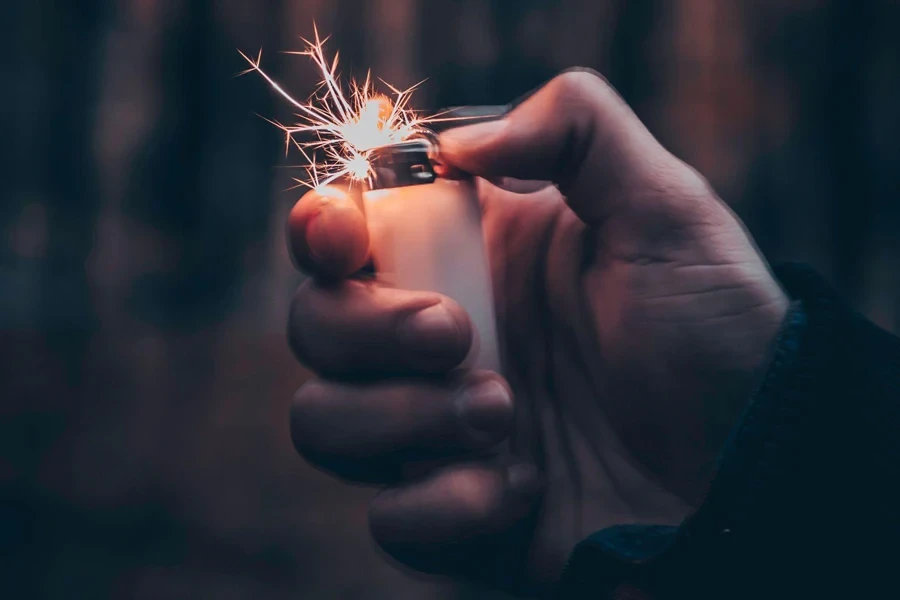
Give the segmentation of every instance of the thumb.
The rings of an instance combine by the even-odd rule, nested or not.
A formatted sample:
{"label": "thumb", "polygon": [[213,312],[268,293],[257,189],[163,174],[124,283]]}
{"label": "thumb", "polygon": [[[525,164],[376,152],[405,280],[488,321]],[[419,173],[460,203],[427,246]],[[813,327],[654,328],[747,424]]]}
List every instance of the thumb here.
{"label": "thumb", "polygon": [[365,218],[356,201],[346,190],[334,186],[308,191],[292,209],[287,220],[287,238],[289,252],[296,266],[310,274],[331,279],[342,279],[350,276],[363,267],[368,258],[369,238]]}
{"label": "thumb", "polygon": [[484,178],[507,177],[530,180],[547,180],[557,184],[571,207],[583,221],[592,224],[605,220],[611,213],[634,203],[649,203],[655,192],[670,191],[672,182],[692,172],[660,145],[611,86],[595,72],[581,70],[562,73],[534,93],[501,120],[451,129],[440,135],[441,158],[449,165]]}

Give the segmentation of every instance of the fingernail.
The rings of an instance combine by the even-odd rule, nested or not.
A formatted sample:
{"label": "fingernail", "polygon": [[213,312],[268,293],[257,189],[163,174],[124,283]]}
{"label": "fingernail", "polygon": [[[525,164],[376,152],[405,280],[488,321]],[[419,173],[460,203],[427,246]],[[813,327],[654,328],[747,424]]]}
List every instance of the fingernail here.
{"label": "fingernail", "polygon": [[412,349],[418,352],[435,355],[445,355],[455,350],[455,345],[459,338],[459,328],[450,311],[443,304],[439,303],[414,313],[404,319],[399,326],[398,333],[403,341]]}
{"label": "fingernail", "polygon": [[543,480],[539,471],[535,466],[525,463],[518,463],[512,465],[507,468],[506,478],[508,489],[512,493],[523,496],[530,496],[537,492],[543,485]]}
{"label": "fingernail", "polygon": [[470,428],[481,433],[497,434],[508,429],[514,413],[512,399],[507,389],[499,382],[492,380],[488,380],[477,383],[462,390],[458,400],[458,405],[461,417]]}

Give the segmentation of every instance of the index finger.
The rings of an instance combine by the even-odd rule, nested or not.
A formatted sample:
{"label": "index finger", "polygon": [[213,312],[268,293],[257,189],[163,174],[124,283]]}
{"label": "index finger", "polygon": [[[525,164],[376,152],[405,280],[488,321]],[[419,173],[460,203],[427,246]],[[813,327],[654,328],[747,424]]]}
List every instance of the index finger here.
{"label": "index finger", "polygon": [[[680,162],[660,145],[612,87],[596,73],[579,70],[567,72],[555,78],[519,104],[501,120],[450,129],[440,135],[440,157],[448,164],[470,174],[488,178],[505,177],[551,181],[559,186],[572,208],[584,222],[593,224],[602,221],[626,202],[641,201],[648,196],[647,191],[670,186],[670,179],[682,179],[687,171]],[[654,197],[650,204],[659,202]]]}
{"label": "index finger", "polygon": [[334,279],[345,278],[360,270],[367,262],[369,255],[369,236],[365,218],[360,208],[349,194],[338,187],[328,186],[307,192],[297,203],[290,212],[287,223],[287,234],[289,251],[296,266],[312,275]]}

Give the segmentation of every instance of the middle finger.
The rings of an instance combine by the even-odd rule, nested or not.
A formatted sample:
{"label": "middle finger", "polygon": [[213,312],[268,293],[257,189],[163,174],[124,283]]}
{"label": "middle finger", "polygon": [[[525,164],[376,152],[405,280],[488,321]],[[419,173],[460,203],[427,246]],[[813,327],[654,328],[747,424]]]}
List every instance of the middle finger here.
{"label": "middle finger", "polygon": [[380,482],[396,480],[418,465],[489,449],[506,436],[513,417],[513,403],[509,388],[499,376],[482,370],[442,380],[398,380],[360,385],[319,380],[305,384],[295,395],[291,416],[291,434],[297,450],[312,464],[324,470],[354,481]]}

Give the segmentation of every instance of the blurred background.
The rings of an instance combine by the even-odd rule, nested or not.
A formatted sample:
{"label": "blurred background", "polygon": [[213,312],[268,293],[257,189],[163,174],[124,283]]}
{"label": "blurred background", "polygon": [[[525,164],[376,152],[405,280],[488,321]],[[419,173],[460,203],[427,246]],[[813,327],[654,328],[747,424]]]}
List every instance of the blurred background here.
{"label": "blurred background", "polygon": [[507,102],[570,65],[593,66],[608,77],[666,146],[704,173],[746,223],[770,260],[798,259],[818,267],[856,307],[887,329],[900,329],[900,4],[889,0],[762,0],[738,2],[703,0],[78,0],[9,0],[2,3],[2,161],[0,227],[0,528],[4,598],[126,598],[477,599],[495,597],[451,584],[410,579],[387,564],[368,541],[365,523],[366,490],[335,483],[306,467],[292,452],[286,418],[292,392],[309,376],[290,356],[283,331],[291,290],[300,282],[283,249],[283,220],[300,193],[291,191],[280,132],[254,115],[288,119],[289,113],[256,76],[232,77],[246,67],[235,50],[263,51],[263,65],[302,98],[312,91],[315,75],[306,59],[276,52],[297,49],[316,21],[349,72],[372,71],[401,88],[428,77],[416,99],[418,108]]}

